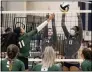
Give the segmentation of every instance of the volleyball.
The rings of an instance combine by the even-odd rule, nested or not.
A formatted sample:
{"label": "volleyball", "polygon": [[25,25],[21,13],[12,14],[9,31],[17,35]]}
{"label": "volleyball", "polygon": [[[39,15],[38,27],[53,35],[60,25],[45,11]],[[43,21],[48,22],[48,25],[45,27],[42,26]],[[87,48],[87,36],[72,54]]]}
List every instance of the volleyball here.
{"label": "volleyball", "polygon": [[69,4],[64,2],[60,4],[60,10],[63,12],[68,12],[69,10]]}

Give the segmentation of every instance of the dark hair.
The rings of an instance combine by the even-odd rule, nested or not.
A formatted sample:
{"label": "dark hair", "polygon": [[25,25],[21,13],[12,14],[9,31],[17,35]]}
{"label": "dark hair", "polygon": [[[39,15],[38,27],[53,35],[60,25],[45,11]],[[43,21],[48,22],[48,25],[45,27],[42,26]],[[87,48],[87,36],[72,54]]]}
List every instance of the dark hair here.
{"label": "dark hair", "polygon": [[84,59],[88,60],[92,60],[92,56],[91,58],[92,54],[92,51],[90,49],[86,48],[85,47],[82,51],[82,53],[84,57]]}
{"label": "dark hair", "polygon": [[20,37],[21,29],[22,28],[18,27],[14,29],[14,33],[16,33],[17,37]]}
{"label": "dark hair", "polygon": [[77,26],[73,26],[75,27],[77,32],[79,31],[79,27]]}
{"label": "dark hair", "polygon": [[7,32],[12,31],[12,30],[9,26],[6,30],[5,28],[5,32]]}
{"label": "dark hair", "polygon": [[84,41],[84,37],[82,40],[82,43],[84,43],[85,39]]}
{"label": "dark hair", "polygon": [[7,51],[7,47],[11,44],[13,44],[17,45],[18,43],[18,39],[16,33],[10,32],[9,33],[3,34],[1,36],[1,51],[5,51],[6,52]]}
{"label": "dark hair", "polygon": [[13,44],[9,45],[7,48],[7,52],[8,58],[13,59],[16,57],[19,51],[19,50],[18,46],[17,46]]}
{"label": "dark hair", "polygon": [[49,28],[47,29],[51,29],[53,28]]}

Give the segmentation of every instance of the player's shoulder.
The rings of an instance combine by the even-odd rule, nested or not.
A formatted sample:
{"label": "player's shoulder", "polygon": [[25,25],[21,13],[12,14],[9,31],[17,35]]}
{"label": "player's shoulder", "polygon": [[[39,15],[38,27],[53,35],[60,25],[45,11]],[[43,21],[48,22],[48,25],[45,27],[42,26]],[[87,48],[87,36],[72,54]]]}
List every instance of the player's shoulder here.
{"label": "player's shoulder", "polygon": [[19,59],[15,59],[15,61],[19,62],[20,60]]}
{"label": "player's shoulder", "polygon": [[19,38],[20,41],[22,38],[22,40],[26,37],[25,33],[23,36],[22,34]]}
{"label": "player's shoulder", "polygon": [[7,59],[5,58],[0,60],[3,62],[7,61]]}
{"label": "player's shoulder", "polygon": [[85,59],[82,63],[82,65],[85,65],[83,66],[88,65],[92,64],[92,61],[86,60]]}
{"label": "player's shoulder", "polygon": [[7,63],[7,59],[1,59],[1,64],[3,64]]}
{"label": "player's shoulder", "polygon": [[35,67],[41,67],[42,65],[43,64],[39,64],[35,65]]}
{"label": "player's shoulder", "polygon": [[22,64],[22,61],[18,59],[15,59],[16,62],[20,64],[21,62]]}
{"label": "player's shoulder", "polygon": [[52,67],[56,67],[54,68],[58,67],[58,64],[53,64]]}
{"label": "player's shoulder", "polygon": [[33,69],[34,71],[37,70],[41,69],[42,65],[40,64],[38,64],[34,66]]}
{"label": "player's shoulder", "polygon": [[61,66],[62,68],[61,64],[55,64],[51,67],[54,69],[59,71],[60,69],[61,71]]}
{"label": "player's shoulder", "polygon": [[24,65],[24,64],[21,60],[17,59],[15,59],[15,63],[19,65]]}

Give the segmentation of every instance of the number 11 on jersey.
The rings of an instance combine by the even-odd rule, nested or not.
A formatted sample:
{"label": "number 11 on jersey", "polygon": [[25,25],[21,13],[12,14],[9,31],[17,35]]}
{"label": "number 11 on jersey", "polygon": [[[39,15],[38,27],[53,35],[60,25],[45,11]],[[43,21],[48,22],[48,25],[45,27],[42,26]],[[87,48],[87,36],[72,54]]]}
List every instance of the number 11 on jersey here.
{"label": "number 11 on jersey", "polygon": [[20,43],[18,43],[20,47],[21,48],[25,46],[24,41],[22,40],[20,41],[18,42]]}

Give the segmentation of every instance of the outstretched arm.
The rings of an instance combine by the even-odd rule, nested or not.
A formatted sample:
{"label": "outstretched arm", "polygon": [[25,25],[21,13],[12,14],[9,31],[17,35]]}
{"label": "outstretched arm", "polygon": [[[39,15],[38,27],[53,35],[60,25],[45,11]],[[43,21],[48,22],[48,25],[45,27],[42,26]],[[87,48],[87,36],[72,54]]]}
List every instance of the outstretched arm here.
{"label": "outstretched arm", "polygon": [[27,33],[28,36],[33,36],[38,32],[42,30],[50,21],[51,20],[54,18],[54,14],[55,13],[51,14],[47,20],[42,23],[35,29]]}
{"label": "outstretched arm", "polygon": [[53,34],[53,39],[56,44],[57,41],[57,34],[55,24],[55,16],[52,20],[52,24]]}
{"label": "outstretched arm", "polygon": [[67,38],[69,37],[69,33],[65,25],[65,14],[66,13],[62,14],[62,20],[61,25],[63,29],[64,33]]}
{"label": "outstretched arm", "polygon": [[78,23],[79,31],[79,37],[78,38],[80,42],[82,39],[83,31],[82,20],[79,14],[77,14],[78,19]]}
{"label": "outstretched arm", "polygon": [[[48,25],[44,27],[42,36],[42,40],[43,40],[48,37]],[[46,16],[47,20],[49,17],[49,13],[47,13]]]}

